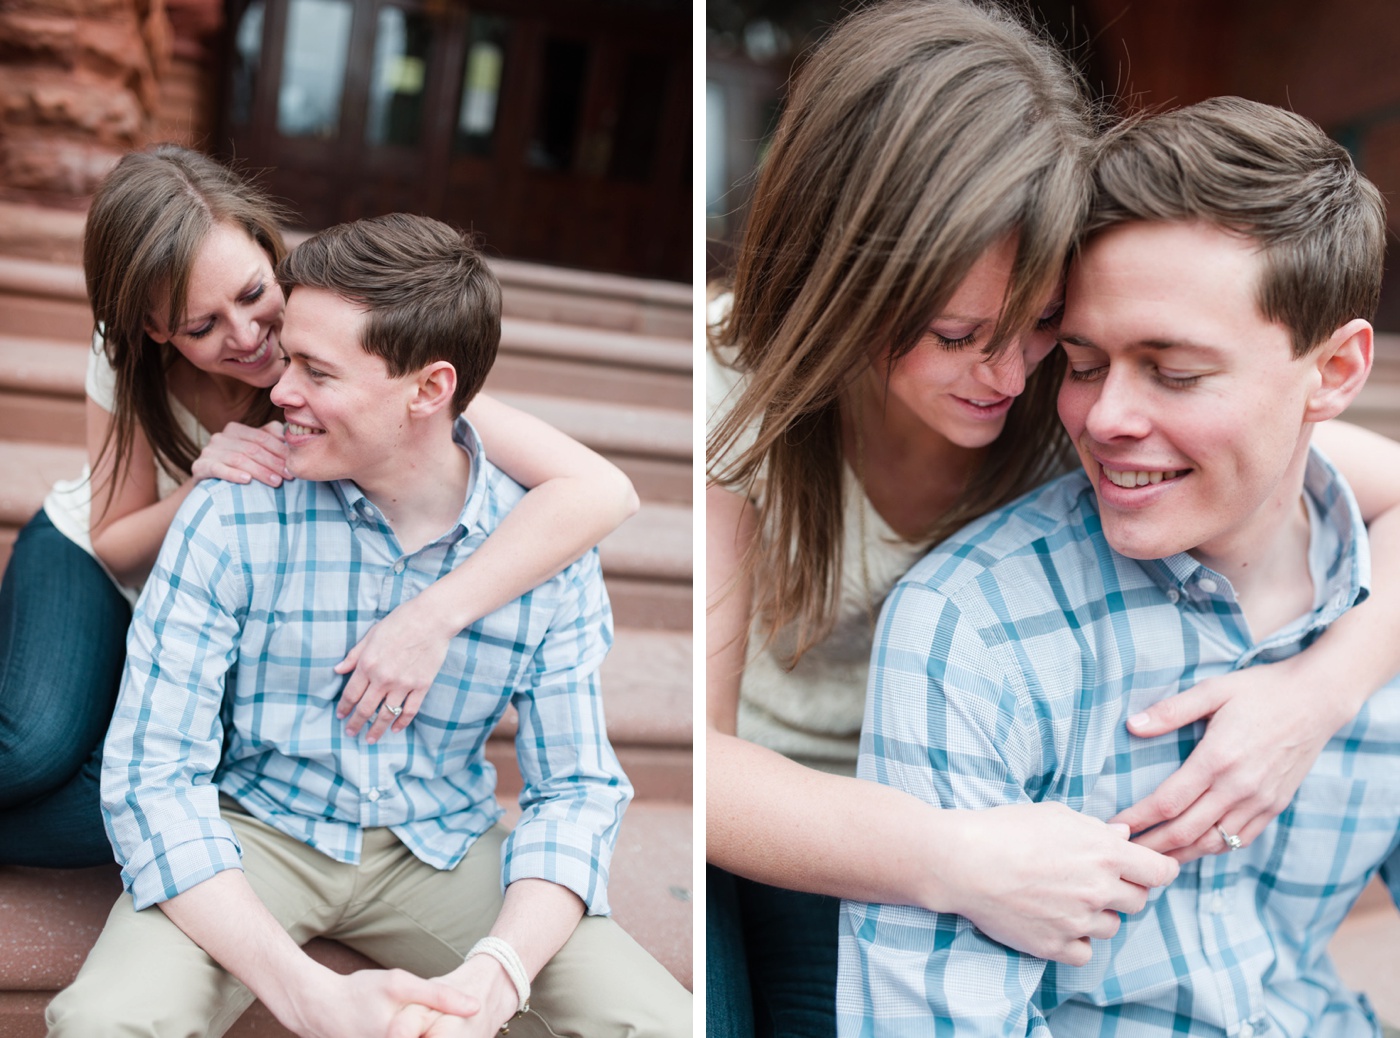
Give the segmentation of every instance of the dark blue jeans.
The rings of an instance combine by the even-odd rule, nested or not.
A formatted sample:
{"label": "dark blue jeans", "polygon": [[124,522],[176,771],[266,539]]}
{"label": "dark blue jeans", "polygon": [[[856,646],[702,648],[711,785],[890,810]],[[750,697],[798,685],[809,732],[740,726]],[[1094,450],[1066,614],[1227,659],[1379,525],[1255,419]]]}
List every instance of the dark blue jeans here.
{"label": "dark blue jeans", "polygon": [[0,863],[65,867],[89,866],[114,860],[99,813],[100,746],[110,721],[122,673],[131,608],[94,559],[57,530],[42,511],[20,532],[0,586]]}
{"label": "dark blue jeans", "polygon": [[707,864],[706,977],[706,1030],[708,1038],[830,1038],[836,1034],[835,1009],[839,899],[780,889],[738,877]]}

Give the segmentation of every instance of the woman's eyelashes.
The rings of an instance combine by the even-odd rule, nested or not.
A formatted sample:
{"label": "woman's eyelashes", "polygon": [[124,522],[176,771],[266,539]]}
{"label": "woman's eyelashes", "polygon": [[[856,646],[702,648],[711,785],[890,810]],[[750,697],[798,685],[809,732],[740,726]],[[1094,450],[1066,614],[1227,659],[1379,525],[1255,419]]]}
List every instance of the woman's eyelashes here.
{"label": "woman's eyelashes", "polygon": [[[983,328],[983,324],[967,325],[939,325],[929,326],[928,332],[942,349],[957,350],[974,344]],[[1035,332],[1040,334],[1057,332],[1064,309],[1064,300],[1060,299],[1042,311],[1035,324]]]}
{"label": "woman's eyelashes", "polygon": [[[266,292],[266,283],[261,280],[239,298],[238,303],[245,305],[251,305],[258,302]],[[217,322],[217,318],[211,318],[197,327],[185,330],[184,334],[193,339],[200,339],[212,332]]]}

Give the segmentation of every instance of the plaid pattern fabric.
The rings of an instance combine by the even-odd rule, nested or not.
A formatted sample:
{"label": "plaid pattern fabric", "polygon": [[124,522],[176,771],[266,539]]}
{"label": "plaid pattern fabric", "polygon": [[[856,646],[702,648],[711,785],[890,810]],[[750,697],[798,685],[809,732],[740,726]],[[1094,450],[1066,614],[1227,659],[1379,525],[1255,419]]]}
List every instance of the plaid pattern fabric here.
{"label": "plaid pattern fabric", "polygon": [[455,567],[499,524],[524,491],[486,461],[474,432],[460,419],[453,436],[474,457],[471,485],[457,524],[441,538],[405,555],[379,510],[350,482],[286,481],[281,488],[203,481],[182,505],[135,611],[121,693],[105,748],[102,786],[106,824],[138,909],[169,898],[239,861],[239,849],[216,804],[220,790],[238,800],[250,814],[341,862],[358,862],[363,827],[390,827],[416,856],[439,869],[451,869],[503,813],[494,797],[495,772],[484,756],[485,741],[510,703],[519,711],[517,754],[524,782],[521,818],[504,849],[503,882],[542,877],[578,893],[592,914],[606,914],[608,864],[630,789],[605,734],[598,669],[611,643],[611,615],[595,550],[526,595],[460,632],[411,726],[372,745],[347,735],[334,710],[347,679],[332,669],[375,622]]}
{"label": "plaid pattern fabric", "polygon": [[[1314,452],[1306,474],[1315,610],[1260,642],[1253,639],[1228,581],[1185,555],[1141,563],[1112,553],[1101,533],[1094,494],[1082,472],[1062,478],[978,522],[928,556],[895,588],[882,614],[874,652],[859,774],[945,807],[970,808],[1049,800],[1104,819],[1146,796],[1184,761],[1200,736],[1201,725],[1147,741],[1128,735],[1125,718],[1212,675],[1291,656],[1367,593],[1369,551],[1356,504],[1334,470]],[[838,1006],[840,1034],[848,1036],[981,1035],[1090,1036],[1259,1035],[1325,1038],[1381,1033],[1366,1001],[1346,991],[1326,955],[1326,943],[1367,881],[1380,869],[1395,894],[1400,886],[1400,685],[1391,685],[1331,741],[1290,807],[1248,849],[1192,862],[1110,941],[1095,941],[1091,964],[1077,969],[1024,956],[988,939],[961,917],[905,907],[846,902],[842,912]]]}

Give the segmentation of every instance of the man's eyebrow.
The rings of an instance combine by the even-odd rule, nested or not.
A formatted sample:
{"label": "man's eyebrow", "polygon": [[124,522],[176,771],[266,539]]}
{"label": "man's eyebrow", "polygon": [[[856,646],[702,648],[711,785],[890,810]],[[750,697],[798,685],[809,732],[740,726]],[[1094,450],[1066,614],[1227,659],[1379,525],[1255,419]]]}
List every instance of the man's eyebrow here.
{"label": "man's eyebrow", "polygon": [[288,357],[302,362],[318,369],[330,372],[340,372],[339,366],[332,361],[325,360],[310,352],[300,349],[287,350]]}
{"label": "man's eyebrow", "polygon": [[[1181,349],[1215,354],[1219,352],[1217,347],[1189,340],[1147,339],[1130,343],[1132,347],[1154,350]],[[1101,348],[1092,340],[1085,336],[1072,334],[1059,334],[1058,341],[1063,344],[1093,349]]]}

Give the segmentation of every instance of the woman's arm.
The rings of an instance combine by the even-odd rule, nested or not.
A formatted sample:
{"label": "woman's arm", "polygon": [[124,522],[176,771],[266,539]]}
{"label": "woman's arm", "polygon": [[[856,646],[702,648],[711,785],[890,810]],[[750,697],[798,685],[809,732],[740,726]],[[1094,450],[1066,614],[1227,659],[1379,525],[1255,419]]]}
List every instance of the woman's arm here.
{"label": "woman's arm", "polygon": [[485,542],[460,566],[377,623],[335,669],[339,674],[353,673],[338,705],[338,715],[350,718],[346,731],[356,736],[384,702],[403,709],[397,717],[384,709],[369,730],[369,742],[377,741],[390,726],[399,732],[411,721],[441,667],[451,638],[465,627],[549,579],[584,554],[638,510],[639,501],[629,479],[616,466],[544,422],[489,397],[477,395],[466,412],[482,439],[488,458],[515,481],[530,489]]}
{"label": "woman's arm", "polygon": [[217,477],[245,483],[255,478],[274,486],[281,482],[286,452],[278,422],[256,429],[233,422],[210,440],[194,464],[194,475],[163,500],[158,496],[155,459],[150,445],[139,427],[133,433],[129,464],[118,464],[114,450],[104,450],[113,415],[90,398],[86,402],[86,427],[91,476],[90,534],[94,552],[113,575],[126,586],[140,587],[148,576],[174,515],[194,484],[201,478]]}
{"label": "woman's arm", "polygon": [[1369,697],[1400,671],[1400,564],[1400,444],[1356,426],[1334,420],[1320,424],[1314,439],[1350,483],[1369,531],[1373,578],[1370,598],[1341,616],[1308,650],[1280,663],[1260,665],[1207,680],[1128,721],[1131,732],[1141,737],[1155,736],[1209,717],[1204,736],[1180,769],[1147,798],[1115,817],[1136,832],[1157,826],[1136,842],[1185,861],[1226,849],[1217,826],[1248,844],[1287,806],[1328,740],[1355,715]]}
{"label": "woman's arm", "polygon": [[1169,882],[1177,873],[1173,862],[1127,843],[1124,831],[1056,804],[1009,806],[978,812],[940,810],[894,788],[819,772],[734,736],[740,682],[753,592],[739,564],[757,526],[753,506],[738,495],[713,487],[706,496],[707,648],[706,843],[708,861],[726,870],[776,886],[874,902],[906,904],[962,914],[996,939],[1037,956],[1081,965],[1089,960],[1088,935],[1108,936],[1118,927],[1117,911],[1139,911],[1145,900],[1145,887]]}

